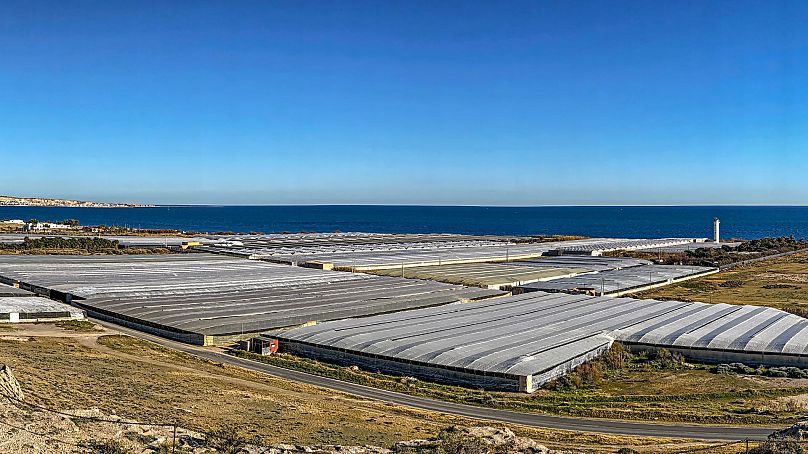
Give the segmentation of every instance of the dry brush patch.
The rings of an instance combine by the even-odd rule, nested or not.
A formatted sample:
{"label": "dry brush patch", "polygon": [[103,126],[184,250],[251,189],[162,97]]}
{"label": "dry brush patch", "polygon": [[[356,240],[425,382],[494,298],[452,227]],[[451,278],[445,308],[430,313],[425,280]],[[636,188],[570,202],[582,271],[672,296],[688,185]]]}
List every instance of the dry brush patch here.
{"label": "dry brush patch", "polygon": [[802,252],[797,254],[759,262],[725,271],[702,278],[651,290],[633,295],[638,298],[648,298],[669,300],[696,301],[710,303],[745,304],[767,306],[784,310],[802,316],[808,315],[808,252]]}
{"label": "dry brush patch", "polygon": [[808,393],[808,380],[765,377],[748,377],[715,373],[712,366],[688,364],[672,356],[649,358],[633,356],[629,359],[611,352],[595,363],[585,365],[547,388],[531,394],[494,392],[407,379],[352,367],[343,367],[284,354],[268,357],[262,357],[238,351],[232,353],[275,365],[403,393],[460,403],[513,410],[583,417],[717,424],[791,425],[799,414],[784,407],[774,408],[763,405],[772,399]]}
{"label": "dry brush patch", "polygon": [[[125,336],[102,336],[92,333],[83,338],[31,336],[26,342],[0,338],[0,360],[13,366],[28,398],[46,406],[63,409],[97,408],[104,413],[149,422],[176,422],[189,429],[207,429],[234,424],[244,424],[247,435],[265,443],[330,444],[372,444],[389,447],[396,441],[430,437],[449,425],[480,425],[479,421],[442,415],[359,398],[208,361]],[[621,446],[673,451],[692,444],[683,441],[589,434],[511,426],[519,435],[531,437],[552,448],[576,448],[594,452],[614,451]],[[16,335],[26,332],[23,325]],[[89,341],[97,338],[98,344]]]}

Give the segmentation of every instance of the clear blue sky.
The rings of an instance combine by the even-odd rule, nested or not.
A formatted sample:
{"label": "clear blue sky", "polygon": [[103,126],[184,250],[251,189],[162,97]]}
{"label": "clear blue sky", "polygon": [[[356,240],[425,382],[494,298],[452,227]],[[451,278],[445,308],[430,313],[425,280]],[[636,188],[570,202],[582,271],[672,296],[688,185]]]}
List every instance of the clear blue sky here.
{"label": "clear blue sky", "polygon": [[531,1],[527,2],[347,1],[4,1],[0,4],[0,194],[166,203],[263,204],[312,203],[395,203],[520,205],[577,204],[808,204],[808,1]]}

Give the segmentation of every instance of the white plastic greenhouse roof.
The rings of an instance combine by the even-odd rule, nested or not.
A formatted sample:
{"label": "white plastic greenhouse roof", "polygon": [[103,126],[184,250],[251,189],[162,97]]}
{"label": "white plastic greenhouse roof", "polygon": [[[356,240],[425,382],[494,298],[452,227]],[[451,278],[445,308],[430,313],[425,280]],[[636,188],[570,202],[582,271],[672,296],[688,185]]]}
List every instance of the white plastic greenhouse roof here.
{"label": "white plastic greenhouse roof", "polygon": [[581,253],[589,255],[599,255],[604,252],[620,250],[641,250],[654,249],[689,244],[693,244],[704,239],[688,238],[662,238],[658,239],[594,239],[582,244],[560,245],[559,250],[565,253]]}
{"label": "white plastic greenhouse roof", "polygon": [[0,314],[19,313],[33,315],[47,313],[62,313],[69,314],[75,317],[83,317],[83,311],[66,304],[40,297],[0,297]]}
{"label": "white plastic greenhouse roof", "polygon": [[684,279],[711,273],[718,272],[717,268],[677,265],[642,265],[625,268],[608,270],[592,274],[585,274],[557,279],[546,282],[537,282],[525,284],[519,287],[524,291],[544,291],[551,292],[555,291],[568,292],[591,290],[598,293],[611,294],[661,284],[667,284]]}
{"label": "white plastic greenhouse roof", "polygon": [[599,272],[609,270],[620,269],[653,264],[649,261],[627,257],[613,257],[582,255],[571,255],[563,256],[549,256],[527,261],[514,261],[509,263],[513,265],[536,267],[555,267],[584,268]]}
{"label": "white plastic greenhouse roof", "polygon": [[452,263],[466,263],[533,259],[557,251],[579,254],[597,254],[607,250],[628,249],[639,249],[692,243],[694,238],[638,239],[594,238],[538,243],[516,243],[509,241],[507,237],[474,237],[450,236],[443,238],[439,236],[421,238],[419,242],[407,236],[386,238],[381,236],[371,241],[349,243],[335,240],[280,242],[255,238],[233,237],[234,241],[224,241],[219,245],[201,247],[197,249],[289,263],[333,264],[336,268],[353,269],[379,269],[406,266],[422,266]]}
{"label": "white plastic greenhouse roof", "polygon": [[185,254],[118,256],[40,256],[0,257],[0,276],[84,299],[75,302],[83,307],[114,317],[171,330],[209,335],[221,335],[291,326],[316,320],[329,320],[368,315],[503,295],[500,291],[409,279],[375,276],[288,266],[201,253]]}
{"label": "white plastic greenhouse roof", "polygon": [[663,320],[651,320],[618,330],[613,334],[620,340],[631,343],[650,345],[770,354],[808,355],[808,320],[801,317],[768,307],[741,305],[690,303],[670,303],[677,308],[670,315],[675,318],[675,323],[667,323]]}
{"label": "white plastic greenhouse roof", "polygon": [[503,298],[324,323],[314,326],[303,327],[276,334],[283,342],[295,342],[391,360],[487,375],[516,376],[537,375],[575,360],[611,344],[613,340],[659,347],[692,347],[746,353],[808,355],[808,320],[774,309],[751,306],[714,305],[692,302],[670,302],[536,292]]}
{"label": "white plastic greenhouse roof", "polygon": [[22,289],[14,287],[1,283],[0,284],[0,297],[14,297],[31,296],[35,295],[32,292]]}

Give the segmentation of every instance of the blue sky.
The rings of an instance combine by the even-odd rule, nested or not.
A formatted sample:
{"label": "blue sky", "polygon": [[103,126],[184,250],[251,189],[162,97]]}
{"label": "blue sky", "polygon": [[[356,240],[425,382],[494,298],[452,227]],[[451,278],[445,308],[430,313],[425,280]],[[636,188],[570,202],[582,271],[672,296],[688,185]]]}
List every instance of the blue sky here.
{"label": "blue sky", "polygon": [[256,204],[345,203],[528,205],[568,204],[808,204],[808,2],[748,1],[525,2],[245,1],[7,1],[0,3],[0,194],[166,203]]}

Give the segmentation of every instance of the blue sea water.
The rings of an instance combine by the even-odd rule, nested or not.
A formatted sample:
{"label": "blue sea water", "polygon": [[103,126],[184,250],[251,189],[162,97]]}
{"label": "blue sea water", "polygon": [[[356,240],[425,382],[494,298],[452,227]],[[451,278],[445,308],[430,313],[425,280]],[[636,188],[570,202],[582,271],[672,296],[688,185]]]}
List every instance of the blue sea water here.
{"label": "blue sea water", "polygon": [[783,236],[808,237],[808,207],[758,206],[700,206],[644,207],[623,206],[571,207],[360,206],[164,206],[152,208],[71,208],[41,207],[0,207],[0,219],[34,219],[56,221],[70,218],[77,219],[84,225],[111,225],[141,228],[171,228],[191,231],[276,232],[310,232],[357,231],[387,233],[446,233],[519,235],[536,234],[570,234],[592,236],[633,237],[662,237],[677,236],[712,237],[712,218],[721,218],[722,237],[750,239],[768,236]]}

